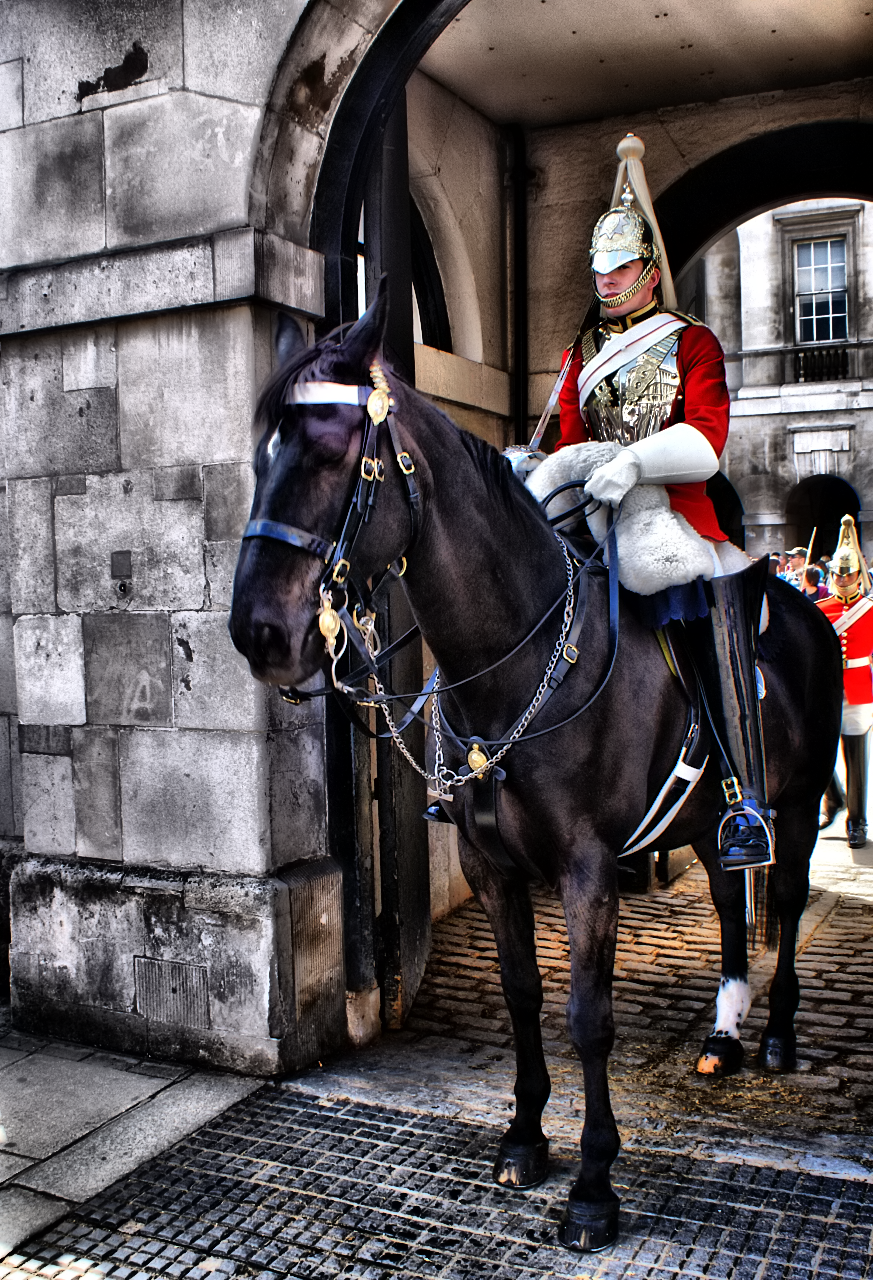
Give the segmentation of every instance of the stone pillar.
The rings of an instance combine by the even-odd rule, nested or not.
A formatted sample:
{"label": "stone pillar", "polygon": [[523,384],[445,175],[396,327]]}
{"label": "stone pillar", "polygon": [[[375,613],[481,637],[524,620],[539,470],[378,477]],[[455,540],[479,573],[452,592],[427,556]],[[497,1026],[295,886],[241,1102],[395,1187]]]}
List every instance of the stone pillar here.
{"label": "stone pillar", "polygon": [[[250,418],[256,389],[270,369],[270,313],[246,304],[190,310],[5,338],[2,351],[11,554],[10,597],[21,752],[24,855],[11,878],[13,1017],[18,1027],[121,1049],[269,1074],[303,1066],[345,1042],[341,873],[327,849],[323,711],[319,706],[293,708],[255,683],[229,641],[227,621],[238,541],[252,498]],[[10,678],[0,670],[0,698]]]}
{"label": "stone pillar", "polygon": [[726,380],[730,391],[735,392],[742,384],[742,310],[740,256],[740,244],[737,231],[733,230],[716,243],[705,255],[706,322],[719,339],[725,353]]}

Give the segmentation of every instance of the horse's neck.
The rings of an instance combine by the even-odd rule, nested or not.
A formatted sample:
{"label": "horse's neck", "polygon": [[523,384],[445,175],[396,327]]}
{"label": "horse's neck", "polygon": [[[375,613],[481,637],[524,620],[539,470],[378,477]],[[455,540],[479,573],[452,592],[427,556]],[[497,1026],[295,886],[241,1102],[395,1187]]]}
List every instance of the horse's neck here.
{"label": "horse's neck", "polygon": [[[511,481],[508,494],[471,453],[456,430],[440,418],[417,436],[424,439],[424,468],[427,476],[422,533],[410,557],[405,587],[418,623],[447,683],[468,677],[504,657],[528,634],[566,586],[566,563],[549,525]],[[542,665],[543,655],[552,651],[564,611],[560,607],[509,668],[500,669],[490,678],[474,682],[463,696],[464,702],[478,703],[493,697],[495,687],[517,679],[529,664]]]}

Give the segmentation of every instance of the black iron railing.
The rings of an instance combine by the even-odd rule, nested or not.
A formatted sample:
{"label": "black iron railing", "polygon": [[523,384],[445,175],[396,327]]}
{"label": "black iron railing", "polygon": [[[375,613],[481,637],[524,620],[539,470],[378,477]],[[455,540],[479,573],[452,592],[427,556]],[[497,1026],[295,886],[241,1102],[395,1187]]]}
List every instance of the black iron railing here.
{"label": "black iron railing", "polygon": [[794,372],[795,382],[802,383],[835,381],[849,377],[849,360],[848,349],[846,345],[824,346],[812,346],[796,349],[794,355]]}

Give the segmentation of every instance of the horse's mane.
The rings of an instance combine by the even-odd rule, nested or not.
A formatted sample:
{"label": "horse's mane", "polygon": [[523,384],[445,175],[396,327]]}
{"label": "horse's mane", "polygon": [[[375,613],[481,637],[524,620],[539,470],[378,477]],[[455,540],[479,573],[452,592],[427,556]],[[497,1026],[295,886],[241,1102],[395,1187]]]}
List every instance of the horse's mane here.
{"label": "horse's mane", "polygon": [[[544,521],[545,515],[538,501],[516,477],[505,458],[487,441],[460,427],[445,413],[420,394],[399,374],[388,365],[383,364],[391,386],[402,386],[404,392],[417,398],[425,414],[437,417],[455,432],[491,494],[507,508],[521,507]],[[255,409],[255,422],[263,429],[275,427],[279,421],[288,391],[300,381],[333,381],[338,368],[348,368],[340,350],[338,329],[312,346],[302,350],[271,375],[259,395]]]}
{"label": "horse's mane", "polygon": [[[311,347],[306,347],[272,374],[263,387],[256,402],[254,417],[255,423],[264,428],[275,426],[279,421],[288,390],[299,381],[330,381],[342,359],[338,344],[338,331],[334,331]],[[308,376],[304,379],[300,376],[305,370]]]}

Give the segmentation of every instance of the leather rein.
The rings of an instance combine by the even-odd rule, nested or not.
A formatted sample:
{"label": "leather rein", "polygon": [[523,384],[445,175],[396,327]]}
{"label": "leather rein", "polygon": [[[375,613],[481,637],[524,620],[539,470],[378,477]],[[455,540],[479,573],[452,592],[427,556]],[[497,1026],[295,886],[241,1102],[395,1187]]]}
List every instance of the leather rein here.
{"label": "leather rein", "polygon": [[[297,704],[333,693],[354,725],[370,737],[392,737],[415,769],[432,781],[410,756],[399,735],[415,718],[427,724],[421,711],[432,695],[436,706],[431,727],[439,737],[442,732],[463,750],[468,760],[459,773],[445,771],[453,784],[482,778],[522,734],[525,740],[547,734],[573,721],[592,704],[609,682],[616,659],[618,639],[618,579],[616,542],[611,508],[607,513],[607,535],[584,563],[573,557],[574,573],[563,537],[555,530],[568,567],[568,587],[516,647],[486,669],[449,686],[440,686],[438,669],[417,695],[391,693],[379,676],[392,657],[421,633],[416,625],[382,649],[375,631],[375,601],[385,586],[406,573],[406,556],[418,538],[421,522],[421,492],[416,481],[414,460],[400,444],[394,421],[394,400],[381,366],[375,361],[370,370],[375,388],[327,382],[300,383],[288,390],[286,406],[348,404],[365,408],[367,415],[354,491],[337,537],[332,540],[288,524],[266,519],[249,520],[241,539],[268,538],[313,554],[326,565],[319,581],[318,624],[332,662],[332,682],[310,691],[280,685],[279,691],[284,700]],[[501,739],[462,738],[448,727],[437,696],[475,680],[503,664],[523,648],[563,602],[565,619],[560,641],[532,704]],[[605,675],[592,696],[568,718],[546,729],[530,733],[529,725],[575,664],[587,600],[587,572],[602,546],[608,546],[609,608],[609,657]],[[406,548],[371,587],[354,571],[354,552],[357,541],[372,512],[386,471],[379,454],[384,426],[406,486],[411,528]],[[354,706],[381,706],[389,730],[377,733],[356,713]],[[336,667],[350,643],[363,661],[343,680],[338,677]],[[559,526],[591,504],[584,502],[548,522]],[[405,716],[395,724],[387,705],[394,700],[406,706]],[[377,692],[357,686],[357,681],[371,677]],[[576,481],[555,489],[543,505],[564,489],[580,487]],[[433,793],[449,800],[442,785]]]}

